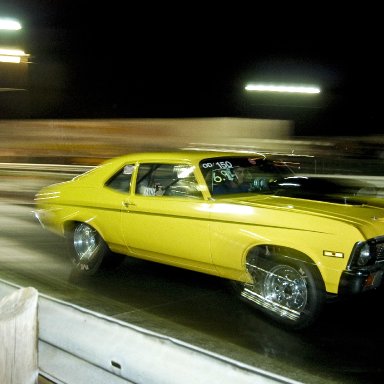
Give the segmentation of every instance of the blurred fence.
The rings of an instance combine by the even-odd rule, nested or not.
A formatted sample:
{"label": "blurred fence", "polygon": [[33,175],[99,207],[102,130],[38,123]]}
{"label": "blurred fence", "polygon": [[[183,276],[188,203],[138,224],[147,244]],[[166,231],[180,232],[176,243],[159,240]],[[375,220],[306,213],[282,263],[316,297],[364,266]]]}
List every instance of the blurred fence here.
{"label": "blurred fence", "polygon": [[287,120],[254,119],[248,118],[181,118],[179,119],[150,119],[40,120],[0,120],[0,163],[11,163],[96,165],[104,159],[132,152],[151,150],[163,150],[181,148],[198,148],[237,149],[280,152],[310,155],[305,165],[313,168],[316,173],[330,173],[384,176],[384,136],[374,137],[293,137],[294,124]]}
{"label": "blurred fence", "polygon": [[159,150],[181,148],[188,146],[211,146],[215,145],[236,147],[245,146],[261,149],[268,145],[277,145],[282,140],[290,139],[292,128],[291,122],[284,120],[252,119],[240,118],[199,118],[185,119],[123,119],[93,120],[0,120],[0,162],[46,163],[61,164],[97,164],[100,160],[132,152],[147,150]]}
{"label": "blurred fence", "polygon": [[0,120],[0,196],[23,197],[34,194],[41,186],[68,179],[107,158],[138,151],[190,148],[199,149],[227,149],[276,152],[300,155],[300,172],[315,174],[346,175],[360,177],[381,178],[384,174],[384,137],[299,138],[292,136],[293,128],[292,122],[285,120],[238,118],[186,118],[182,119],[140,119],[76,120]]}

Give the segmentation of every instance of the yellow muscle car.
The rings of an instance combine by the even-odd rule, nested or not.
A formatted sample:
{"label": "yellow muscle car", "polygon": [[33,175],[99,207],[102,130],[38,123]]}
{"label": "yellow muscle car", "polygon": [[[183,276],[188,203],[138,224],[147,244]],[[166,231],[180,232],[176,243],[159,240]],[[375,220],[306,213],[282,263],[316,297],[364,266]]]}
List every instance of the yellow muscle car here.
{"label": "yellow muscle car", "polygon": [[328,299],[361,293],[379,287],[383,281],[384,261],[384,210],[380,199],[367,196],[367,187],[351,181],[310,177],[295,174],[287,162],[276,155],[267,155],[259,153],[175,151],[131,154],[112,159],[69,181],[45,187],[35,195],[35,215],[44,227],[65,237],[68,241],[73,268],[81,274],[95,274],[100,267],[119,262],[126,255],[213,275],[228,279],[241,300],[259,309],[283,326],[292,329],[302,329],[314,323]]}

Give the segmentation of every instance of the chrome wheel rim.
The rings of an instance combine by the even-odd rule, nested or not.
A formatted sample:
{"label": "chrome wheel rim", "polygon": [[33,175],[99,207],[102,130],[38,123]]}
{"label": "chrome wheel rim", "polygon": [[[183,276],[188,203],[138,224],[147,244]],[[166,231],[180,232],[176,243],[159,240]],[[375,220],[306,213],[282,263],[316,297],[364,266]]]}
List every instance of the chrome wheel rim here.
{"label": "chrome wheel rim", "polygon": [[291,267],[286,265],[277,265],[270,270],[264,281],[264,298],[270,302],[284,308],[296,311],[300,311],[304,309],[307,303],[308,295],[306,281],[305,279],[298,271]]}
{"label": "chrome wheel rim", "polygon": [[90,261],[95,254],[99,244],[98,239],[98,232],[86,224],[82,223],[76,227],[74,232],[73,243],[75,251],[79,261],[86,262]]}

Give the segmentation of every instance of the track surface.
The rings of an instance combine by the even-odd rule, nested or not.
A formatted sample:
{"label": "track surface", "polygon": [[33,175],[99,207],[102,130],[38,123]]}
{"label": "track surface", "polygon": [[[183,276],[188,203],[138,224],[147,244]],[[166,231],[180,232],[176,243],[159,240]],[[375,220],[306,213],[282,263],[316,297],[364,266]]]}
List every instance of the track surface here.
{"label": "track surface", "polygon": [[72,274],[63,240],[43,230],[32,215],[33,205],[2,201],[0,205],[0,278],[22,286],[33,286],[40,292],[184,341],[259,368],[305,383],[382,383],[384,379],[384,367],[382,354],[384,342],[383,321],[380,308],[384,299],[383,289],[349,301],[329,304],[319,322],[312,329],[298,333],[284,331],[257,312],[241,303],[231,294],[226,281],[210,276],[143,261],[127,258],[119,268],[90,278],[80,279]]}

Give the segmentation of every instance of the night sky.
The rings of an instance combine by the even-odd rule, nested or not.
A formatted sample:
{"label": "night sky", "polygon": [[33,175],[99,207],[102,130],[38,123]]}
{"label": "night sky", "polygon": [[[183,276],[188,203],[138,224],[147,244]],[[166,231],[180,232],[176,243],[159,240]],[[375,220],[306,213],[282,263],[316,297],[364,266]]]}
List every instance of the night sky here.
{"label": "night sky", "polygon": [[[321,3],[321,7],[311,3],[311,8],[282,7],[276,1],[267,9],[248,2],[240,2],[226,7],[219,3],[191,2],[119,2],[53,1],[14,0],[0,2],[0,13],[19,19],[23,25],[22,37],[26,51],[31,54],[28,89],[25,103],[11,117],[53,118],[207,117],[241,117],[291,119],[296,122],[297,133],[307,135],[381,133],[381,96],[376,90],[382,78],[380,24],[374,20],[380,14],[372,8],[365,12],[363,8],[343,10],[336,14],[332,6]],[[317,84],[322,90],[320,95],[308,97],[250,94],[243,89],[248,82],[293,83]]]}

